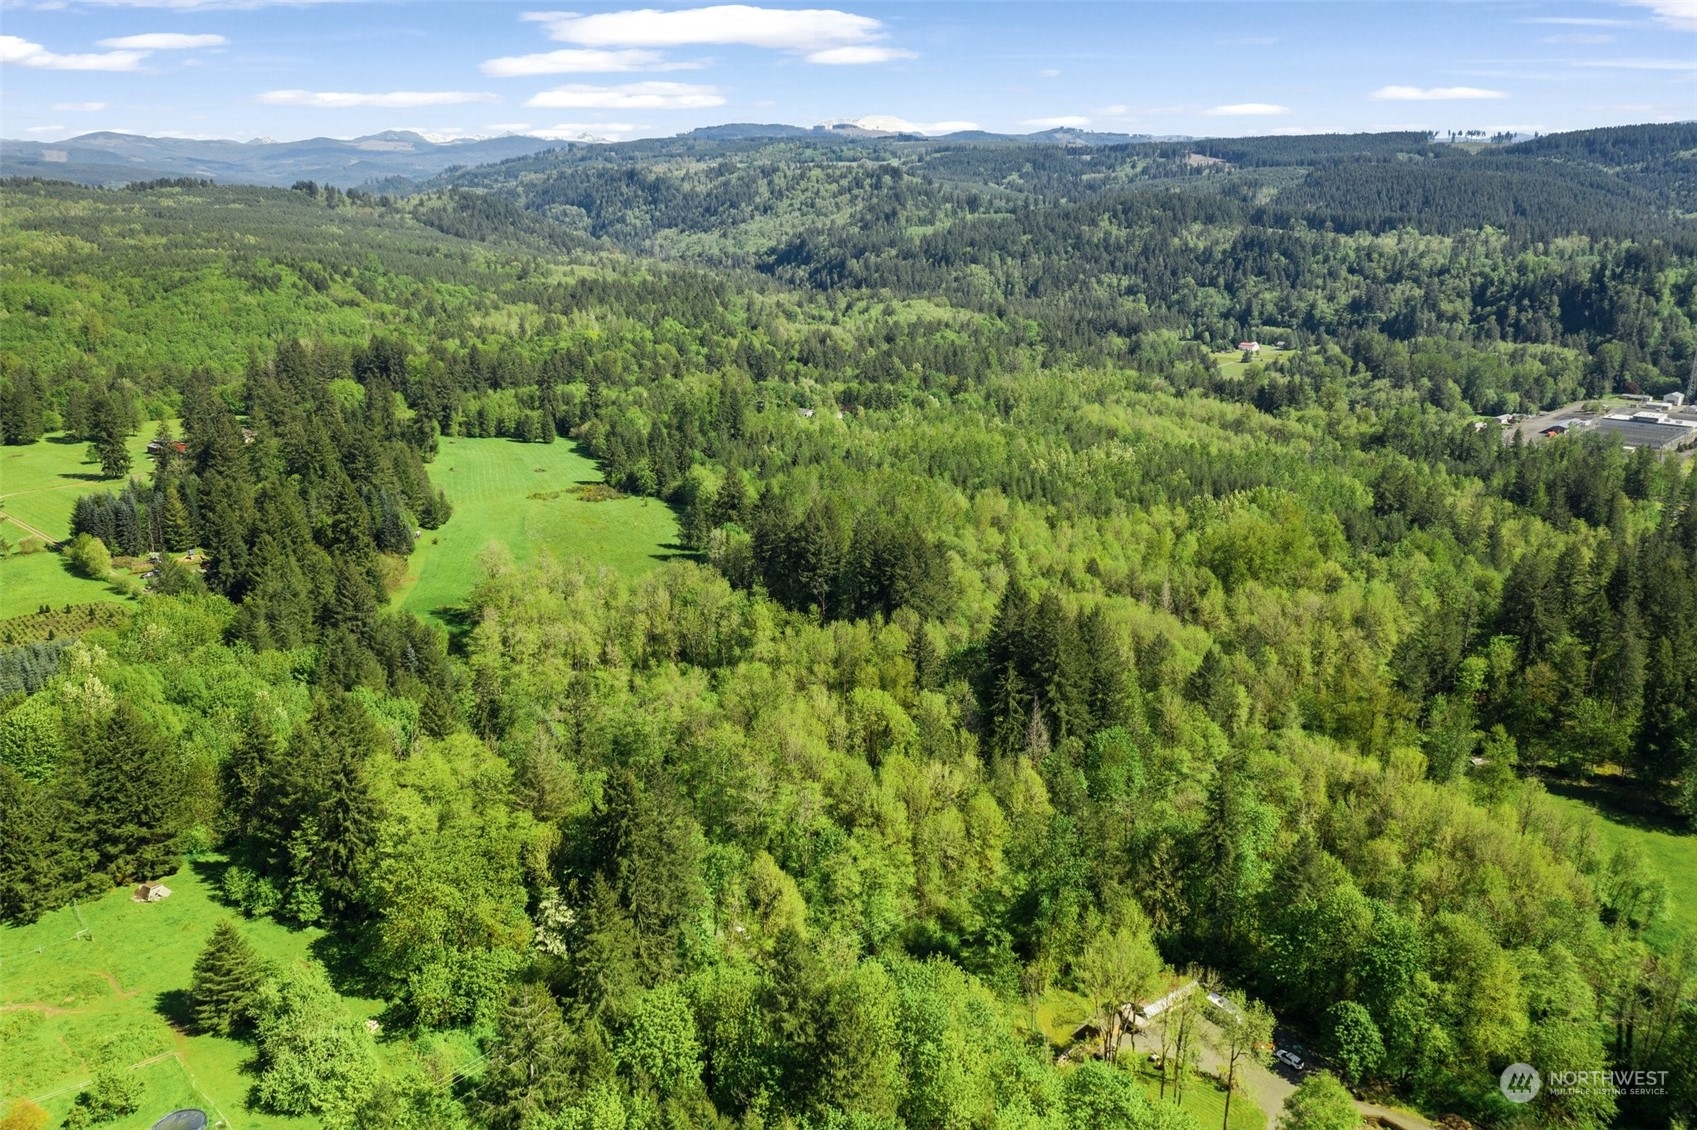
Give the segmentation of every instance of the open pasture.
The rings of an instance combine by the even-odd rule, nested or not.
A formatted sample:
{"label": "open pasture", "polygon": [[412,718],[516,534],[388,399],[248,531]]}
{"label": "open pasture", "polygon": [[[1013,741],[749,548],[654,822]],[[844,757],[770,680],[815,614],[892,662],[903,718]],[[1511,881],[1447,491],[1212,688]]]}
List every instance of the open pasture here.
{"label": "open pasture", "polygon": [[582,490],[603,482],[599,468],[568,442],[529,445],[502,438],[444,438],[429,473],[434,484],[445,491],[455,511],[443,528],[423,533],[409,561],[406,575],[395,595],[396,603],[416,613],[448,620],[481,578],[477,559],[491,545],[502,544],[520,564],[547,552],[560,559],[580,558],[634,577],[676,553],[677,518],[664,503],[650,498],[618,497],[589,501],[600,492]]}

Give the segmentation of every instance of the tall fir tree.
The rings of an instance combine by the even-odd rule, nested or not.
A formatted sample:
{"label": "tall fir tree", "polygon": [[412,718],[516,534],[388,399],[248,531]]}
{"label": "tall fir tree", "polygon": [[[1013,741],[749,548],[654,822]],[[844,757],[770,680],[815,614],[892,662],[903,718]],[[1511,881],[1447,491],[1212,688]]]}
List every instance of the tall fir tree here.
{"label": "tall fir tree", "polygon": [[175,750],[136,705],[119,700],[109,721],[83,744],[82,769],[87,781],[87,818],[100,866],[115,884],[157,878],[174,870],[179,860],[172,844],[183,827],[183,777]]}
{"label": "tall fir tree", "polygon": [[131,468],[131,458],[127,446],[127,438],[122,409],[116,399],[116,394],[109,393],[98,400],[94,408],[91,423],[91,452],[101,465],[103,478],[118,479],[127,476]]}
{"label": "tall fir tree", "polygon": [[233,923],[226,919],[219,922],[195,963],[190,994],[191,1009],[196,1028],[205,1033],[226,1036],[248,1021],[248,1012],[265,979],[265,971],[257,951]]}

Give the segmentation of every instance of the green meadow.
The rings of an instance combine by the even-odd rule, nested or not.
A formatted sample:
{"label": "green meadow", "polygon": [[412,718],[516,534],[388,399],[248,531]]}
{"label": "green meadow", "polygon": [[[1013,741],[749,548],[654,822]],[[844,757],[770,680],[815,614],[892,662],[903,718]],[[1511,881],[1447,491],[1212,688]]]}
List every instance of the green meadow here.
{"label": "green meadow", "polygon": [[1672,831],[1622,813],[1618,816],[1601,806],[1551,792],[1547,798],[1563,810],[1579,818],[1589,818],[1603,848],[1609,852],[1622,845],[1631,845],[1640,850],[1666,883],[1667,897],[1661,917],[1647,930],[1646,938],[1653,947],[1665,951],[1670,950],[1680,936],[1697,937],[1697,884],[1693,884],[1692,877],[1697,875],[1697,834]]}
{"label": "green meadow", "polygon": [[[447,525],[421,538],[394,599],[400,606],[447,621],[480,579],[477,558],[490,545],[501,544],[521,563],[547,552],[560,559],[581,558],[632,577],[676,553],[677,521],[672,511],[658,500],[628,497],[591,501],[579,496],[582,487],[603,482],[599,468],[569,443],[526,444],[504,439],[446,438],[429,472],[434,483],[446,491],[455,508]],[[71,505],[80,493],[117,488],[117,483],[99,478],[99,466],[88,458],[86,445],[52,437],[34,445],[0,448],[0,533],[16,548],[33,530],[58,540],[68,536]],[[0,558],[0,619],[34,612],[40,606],[126,598],[119,590],[72,573],[58,554],[44,551]],[[147,467],[145,448],[152,429],[129,440],[138,473]]]}
{"label": "green meadow", "polygon": [[[246,1110],[246,1096],[254,1081],[252,1045],[225,1038],[190,1034],[183,1017],[194,961],[218,920],[232,917],[263,957],[278,968],[307,959],[322,930],[290,930],[269,919],[244,920],[217,902],[213,893],[217,864],[193,864],[165,880],[172,896],[154,905],[134,902],[128,889],[116,890],[96,901],[53,912],[32,925],[0,930],[0,1094],[8,1101],[31,1098],[58,1120],[67,1113],[94,1065],[119,1063],[138,1073],[144,1088],[141,1110],[130,1117],[102,1125],[118,1130],[139,1130],[176,1107],[197,1106],[230,1126],[267,1130],[316,1126],[316,1120],[273,1116]],[[383,1002],[344,997],[350,1015],[360,1018],[375,1016]]]}
{"label": "green meadow", "polygon": [[[104,583],[73,574],[59,555],[45,551],[24,555],[15,551],[26,538],[42,535],[57,541],[68,537],[71,508],[78,495],[97,490],[116,491],[122,484],[101,478],[99,464],[88,456],[88,445],[55,434],[33,445],[0,447],[0,533],[12,546],[14,551],[0,561],[0,619],[34,612],[42,603],[55,606],[101,600],[123,601],[127,597]],[[145,450],[154,430],[150,424],[128,441],[135,473],[145,473],[149,466]]]}
{"label": "green meadow", "polygon": [[434,484],[445,491],[454,508],[452,518],[439,530],[426,531],[409,559],[407,573],[393,599],[403,608],[448,622],[481,577],[477,559],[489,547],[502,544],[520,564],[546,553],[563,560],[577,558],[633,576],[652,568],[676,552],[677,524],[674,513],[658,500],[631,496],[591,502],[580,496],[582,488],[603,482],[599,468],[565,440],[550,445],[521,443],[503,438],[444,438],[429,473]]}

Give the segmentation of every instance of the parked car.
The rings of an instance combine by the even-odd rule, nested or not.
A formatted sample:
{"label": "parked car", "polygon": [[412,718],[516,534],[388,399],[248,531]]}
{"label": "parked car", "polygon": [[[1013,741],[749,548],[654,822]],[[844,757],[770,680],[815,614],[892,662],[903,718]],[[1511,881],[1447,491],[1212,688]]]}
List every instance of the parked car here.
{"label": "parked car", "polygon": [[1289,1049],[1277,1049],[1274,1054],[1276,1059],[1299,1072],[1306,1070],[1306,1063],[1300,1054]]}

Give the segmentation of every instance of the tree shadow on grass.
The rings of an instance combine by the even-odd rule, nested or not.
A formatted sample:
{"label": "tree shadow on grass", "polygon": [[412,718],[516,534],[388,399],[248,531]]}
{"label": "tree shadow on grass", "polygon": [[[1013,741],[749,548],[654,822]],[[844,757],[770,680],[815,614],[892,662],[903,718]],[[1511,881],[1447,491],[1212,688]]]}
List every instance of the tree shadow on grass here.
{"label": "tree shadow on grass", "polygon": [[220,857],[206,857],[190,860],[188,867],[204,884],[211,899],[219,905],[240,912],[244,909],[229,900],[225,893],[224,877],[231,865],[228,860]]}
{"label": "tree shadow on grass", "polygon": [[58,478],[86,482],[118,482],[118,479],[109,479],[106,475],[96,472],[61,472]]}
{"label": "tree shadow on grass", "polygon": [[669,552],[662,552],[652,553],[648,555],[650,559],[662,562],[675,560],[702,561],[704,556],[698,551],[668,544],[661,547]]}
{"label": "tree shadow on grass", "polygon": [[313,957],[323,965],[334,988],[342,995],[384,1000],[388,995],[388,987],[366,967],[364,960],[366,947],[357,936],[338,932],[326,933],[312,941],[308,947]]}
{"label": "tree shadow on grass", "polygon": [[1692,828],[1671,805],[1642,785],[1610,779],[1579,780],[1556,777],[1543,777],[1543,784],[1549,793],[1586,804],[1599,815],[1616,823],[1642,831],[1659,832],[1677,835],[1692,835]]}
{"label": "tree shadow on grass", "polygon": [[179,988],[163,991],[155,996],[154,1011],[164,1019],[175,1029],[186,1034],[194,1031],[194,1023],[190,995],[188,989]]}
{"label": "tree shadow on grass", "polygon": [[469,635],[478,622],[470,607],[442,605],[431,610],[431,615],[438,619],[446,627],[450,653],[462,656],[468,654]]}

